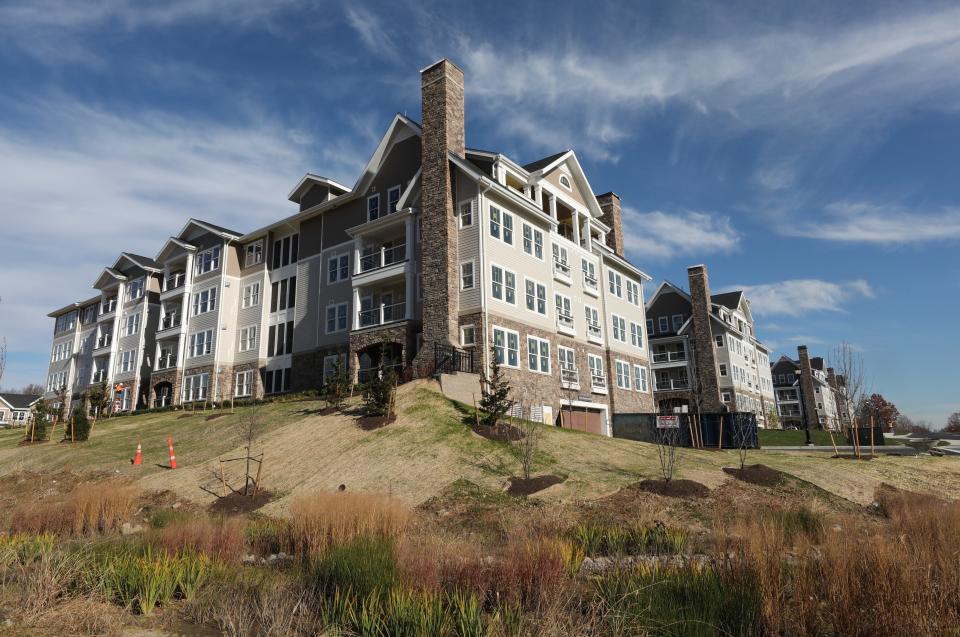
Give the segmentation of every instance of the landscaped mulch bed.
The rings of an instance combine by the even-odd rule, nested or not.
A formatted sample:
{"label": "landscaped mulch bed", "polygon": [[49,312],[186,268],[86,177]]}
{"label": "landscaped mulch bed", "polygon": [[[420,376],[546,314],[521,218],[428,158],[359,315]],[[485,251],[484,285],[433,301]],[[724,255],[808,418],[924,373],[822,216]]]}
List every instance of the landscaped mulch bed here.
{"label": "landscaped mulch bed", "polygon": [[696,498],[701,498],[708,497],[710,493],[710,489],[706,486],[696,481],[681,479],[672,480],[668,482],[663,480],[651,480],[647,479],[640,482],[637,486],[640,490],[660,495],[681,498],[691,497]]}
{"label": "landscaped mulch bed", "polygon": [[274,496],[269,490],[260,490],[256,495],[248,496],[236,492],[224,497],[219,498],[210,505],[208,511],[213,514],[227,515],[240,514],[254,511],[264,506],[272,500]]}
{"label": "landscaped mulch bed", "polygon": [[365,431],[372,431],[383,427],[396,421],[396,416],[390,417],[389,418],[381,416],[365,416],[357,419],[357,423],[360,428]]}
{"label": "landscaped mulch bed", "polygon": [[206,421],[210,421],[221,417],[227,414],[223,413],[218,413],[216,414],[212,414],[206,417]]}
{"label": "landscaped mulch bed", "polygon": [[565,479],[559,476],[550,474],[539,476],[532,476],[528,479],[520,477],[513,477],[509,478],[509,485],[506,491],[509,495],[520,496],[526,496],[536,493],[556,484],[562,483]]}
{"label": "landscaped mulch bed", "polygon": [[780,471],[762,464],[746,465],[742,470],[738,467],[724,467],[722,471],[745,482],[761,486],[770,487],[774,487],[780,485],[784,480],[786,476]]}
{"label": "landscaped mulch bed", "polygon": [[508,442],[517,441],[523,438],[523,434],[520,429],[511,425],[505,423],[501,423],[495,426],[479,425],[472,426],[472,429],[475,433],[487,439],[499,442]]}

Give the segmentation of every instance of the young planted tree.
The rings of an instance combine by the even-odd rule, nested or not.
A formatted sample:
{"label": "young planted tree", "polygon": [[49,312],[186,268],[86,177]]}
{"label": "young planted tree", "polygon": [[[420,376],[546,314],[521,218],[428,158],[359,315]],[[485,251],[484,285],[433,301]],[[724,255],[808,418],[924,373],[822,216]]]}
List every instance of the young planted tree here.
{"label": "young planted tree", "polygon": [[324,380],[323,394],[324,398],[328,405],[340,410],[349,394],[350,390],[350,379],[347,370],[343,364],[341,356],[338,355],[331,372]]}
{"label": "young planted tree", "polygon": [[90,389],[87,395],[87,399],[89,402],[90,410],[94,416],[93,424],[108,411],[111,400],[109,390],[105,381]]}
{"label": "young planted tree", "polygon": [[737,449],[741,473],[744,469],[747,456],[753,444],[753,427],[745,425],[744,420],[747,419],[740,417],[735,417],[734,421],[733,436],[734,443]]}
{"label": "young planted tree", "polygon": [[31,442],[37,442],[46,440],[48,433],[49,421],[51,417],[52,409],[49,403],[46,399],[41,398],[34,406],[34,416],[27,439]]}
{"label": "young planted tree", "polygon": [[485,371],[482,380],[480,408],[485,412],[482,420],[483,424],[493,427],[498,425],[514,404],[509,397],[511,389],[510,384],[505,378],[496,356],[495,348],[491,348],[491,363],[489,376]]}
{"label": "young planted tree", "polygon": [[517,432],[516,439],[511,438],[513,447],[521,467],[523,478],[529,480],[535,461],[543,431],[542,425],[531,420],[520,419],[513,424]]}
{"label": "young planted tree", "polygon": [[85,405],[85,401],[81,401],[72,411],[72,421],[65,430],[65,434],[64,439],[71,439],[77,441],[85,441],[89,439],[91,428],[91,423],[88,417]]}
{"label": "young planted tree", "polygon": [[261,436],[263,429],[263,423],[260,417],[258,402],[254,400],[251,406],[240,415],[236,428],[238,436],[245,449],[245,471],[243,491],[243,495],[251,495],[251,485],[256,491],[260,488],[258,482],[260,473],[259,466],[256,479],[251,473],[251,463],[255,461],[262,467],[263,456],[262,451],[258,460],[252,453],[252,449]]}
{"label": "young planted tree", "polygon": [[771,407],[768,412],[766,418],[766,423],[769,428],[774,429],[779,429],[781,426],[781,421],[778,413],[775,407]]}
{"label": "young planted tree", "polygon": [[862,355],[850,344],[843,342],[829,353],[829,365],[833,367],[841,384],[837,404],[838,410],[849,415],[863,402],[869,392]]}
{"label": "young planted tree", "polygon": [[387,369],[385,363],[388,353],[385,345],[381,352],[380,362],[375,372],[371,377],[364,390],[363,399],[364,411],[369,416],[377,416],[389,419],[394,418],[396,388],[398,381],[397,374],[391,369]]}
{"label": "young planted tree", "polygon": [[[677,448],[680,440],[680,427],[664,427],[658,423],[654,431],[654,440],[657,450],[662,475],[665,481],[669,483],[673,478],[677,466],[678,458]],[[679,424],[679,416],[677,416],[677,421]]]}

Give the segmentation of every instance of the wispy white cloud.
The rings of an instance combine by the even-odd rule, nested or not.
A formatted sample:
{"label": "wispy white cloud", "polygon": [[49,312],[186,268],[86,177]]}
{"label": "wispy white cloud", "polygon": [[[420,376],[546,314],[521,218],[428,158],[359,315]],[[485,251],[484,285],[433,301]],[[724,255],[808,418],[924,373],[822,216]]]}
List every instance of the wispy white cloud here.
{"label": "wispy white cloud", "polygon": [[680,211],[669,213],[661,211],[641,212],[625,206],[622,210],[626,251],[641,262],[652,260],[664,260],[681,256],[694,256],[732,252],[738,249],[741,237],[728,217],[714,213],[691,211]]}
{"label": "wispy white cloud", "polygon": [[787,235],[846,242],[858,242],[888,244],[901,244],[960,239],[960,208],[949,208],[933,211],[916,211],[893,205],[879,205],[867,202],[836,202],[826,206],[824,215],[804,223],[785,224],[780,230]]}
{"label": "wispy white cloud", "polygon": [[385,28],[379,15],[355,3],[349,3],[344,6],[345,16],[348,24],[357,34],[362,42],[372,53],[385,58],[391,58],[397,55],[397,48],[390,34],[389,30]]}
{"label": "wispy white cloud", "polygon": [[834,282],[815,279],[795,279],[766,284],[731,286],[727,289],[743,290],[750,300],[752,311],[758,315],[779,315],[800,316],[810,312],[826,311],[831,312],[845,312],[847,304],[856,300],[873,298],[875,294],[870,283],[862,279]]}

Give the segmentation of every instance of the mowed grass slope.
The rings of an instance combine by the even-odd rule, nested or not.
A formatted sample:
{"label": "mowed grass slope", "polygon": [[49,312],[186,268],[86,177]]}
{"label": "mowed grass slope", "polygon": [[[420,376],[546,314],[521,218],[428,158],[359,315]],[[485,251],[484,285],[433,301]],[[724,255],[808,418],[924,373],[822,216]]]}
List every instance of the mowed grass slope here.
{"label": "mowed grass slope", "polygon": [[[259,406],[260,442],[253,451],[266,454],[261,484],[281,497],[268,506],[267,512],[285,512],[293,494],[335,489],[343,483],[349,490],[389,493],[416,504],[440,492],[443,488],[461,477],[489,488],[501,488],[508,477],[519,473],[519,466],[509,446],[477,436],[465,424],[466,410],[443,397],[433,381],[416,381],[399,388],[397,422],[368,432],[357,426],[356,399],[344,414],[319,415],[321,403],[309,400]],[[200,487],[218,488],[218,457],[231,458],[243,453],[237,424],[249,414],[249,408],[238,408],[235,414],[227,413],[210,421],[202,412],[185,418],[182,411],[109,419],[97,424],[89,441],[75,444],[54,442],[21,447],[22,430],[0,430],[0,475],[26,470],[104,471],[134,477],[142,488],[173,491],[183,498],[202,503],[214,499]],[[537,495],[548,500],[601,497],[639,479],[659,477],[658,453],[653,445],[545,427],[537,460],[537,473],[554,473],[567,480]],[[960,463],[950,458],[879,457],[871,461],[832,460],[824,454],[750,452],[747,463],[763,463],[799,477],[827,491],[859,503],[869,503],[877,486],[886,482],[902,488],[940,494],[960,493]],[[715,487],[730,478],[719,469],[739,462],[735,452],[698,451],[681,449],[678,475]],[[178,469],[168,470],[167,435],[173,435]],[[130,465],[138,441],[143,444],[144,462],[142,468]],[[227,480],[239,486],[240,463],[229,463]]]}

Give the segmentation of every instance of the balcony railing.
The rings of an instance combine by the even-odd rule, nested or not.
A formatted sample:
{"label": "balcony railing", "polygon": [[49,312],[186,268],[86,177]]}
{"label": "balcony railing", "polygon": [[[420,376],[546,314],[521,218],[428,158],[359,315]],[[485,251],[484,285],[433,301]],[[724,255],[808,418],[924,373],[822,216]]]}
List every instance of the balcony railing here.
{"label": "balcony railing", "polygon": [[598,282],[596,276],[591,276],[588,272],[584,272],[584,286],[588,289],[595,291],[599,290],[598,289]]}
{"label": "balcony railing", "polygon": [[588,337],[599,339],[603,338],[602,337],[602,333],[600,325],[597,323],[589,322],[587,325],[587,329]]}
{"label": "balcony railing", "polygon": [[681,351],[671,351],[654,353],[653,358],[653,363],[662,363],[671,362],[686,361],[686,350]]}
{"label": "balcony railing", "polygon": [[115,311],[117,302],[115,298],[107,301],[108,302],[101,303],[100,312],[101,316],[109,314]]}
{"label": "balcony railing", "polygon": [[572,315],[567,313],[563,313],[558,310],[557,315],[557,323],[558,327],[560,327],[572,330],[575,329],[575,323]]}
{"label": "balcony railing", "polygon": [[656,383],[656,388],[658,391],[681,390],[689,389],[689,380],[685,379],[668,379],[666,380],[658,380]]}
{"label": "balcony railing", "polygon": [[406,304],[405,301],[389,305],[381,305],[377,307],[359,312],[359,324],[361,328],[402,320],[405,318],[405,310]]}
{"label": "balcony railing", "polygon": [[172,314],[163,317],[160,324],[160,330],[165,330],[170,329],[181,326],[181,319],[179,314]]}
{"label": "balcony railing", "polygon": [[158,359],[156,368],[158,371],[172,368],[176,366],[177,362],[176,356],[172,355],[165,355],[167,356],[162,356]]}
{"label": "balcony railing", "polygon": [[107,377],[107,370],[99,370],[94,372],[92,376],[92,383],[101,383],[105,381]]}
{"label": "balcony railing", "polygon": [[591,385],[593,389],[606,389],[606,380],[604,376],[593,373],[591,375]]}
{"label": "balcony railing", "polygon": [[177,273],[166,278],[164,282],[164,287],[163,291],[166,292],[172,291],[183,287],[185,283],[185,273]]}
{"label": "balcony railing", "polygon": [[569,264],[564,261],[555,258],[553,267],[554,269],[554,273],[569,278],[571,270]]}
{"label": "balcony railing", "polygon": [[99,349],[110,346],[112,342],[112,334],[107,334],[99,337],[96,342],[94,349]]}
{"label": "balcony railing", "polygon": [[378,251],[362,256],[360,260],[360,272],[364,273],[401,262],[406,259],[406,244],[401,244],[390,248],[382,247]]}
{"label": "balcony railing", "polygon": [[561,383],[566,386],[573,385],[579,386],[579,374],[577,369],[573,368],[561,368],[560,373],[561,379]]}

